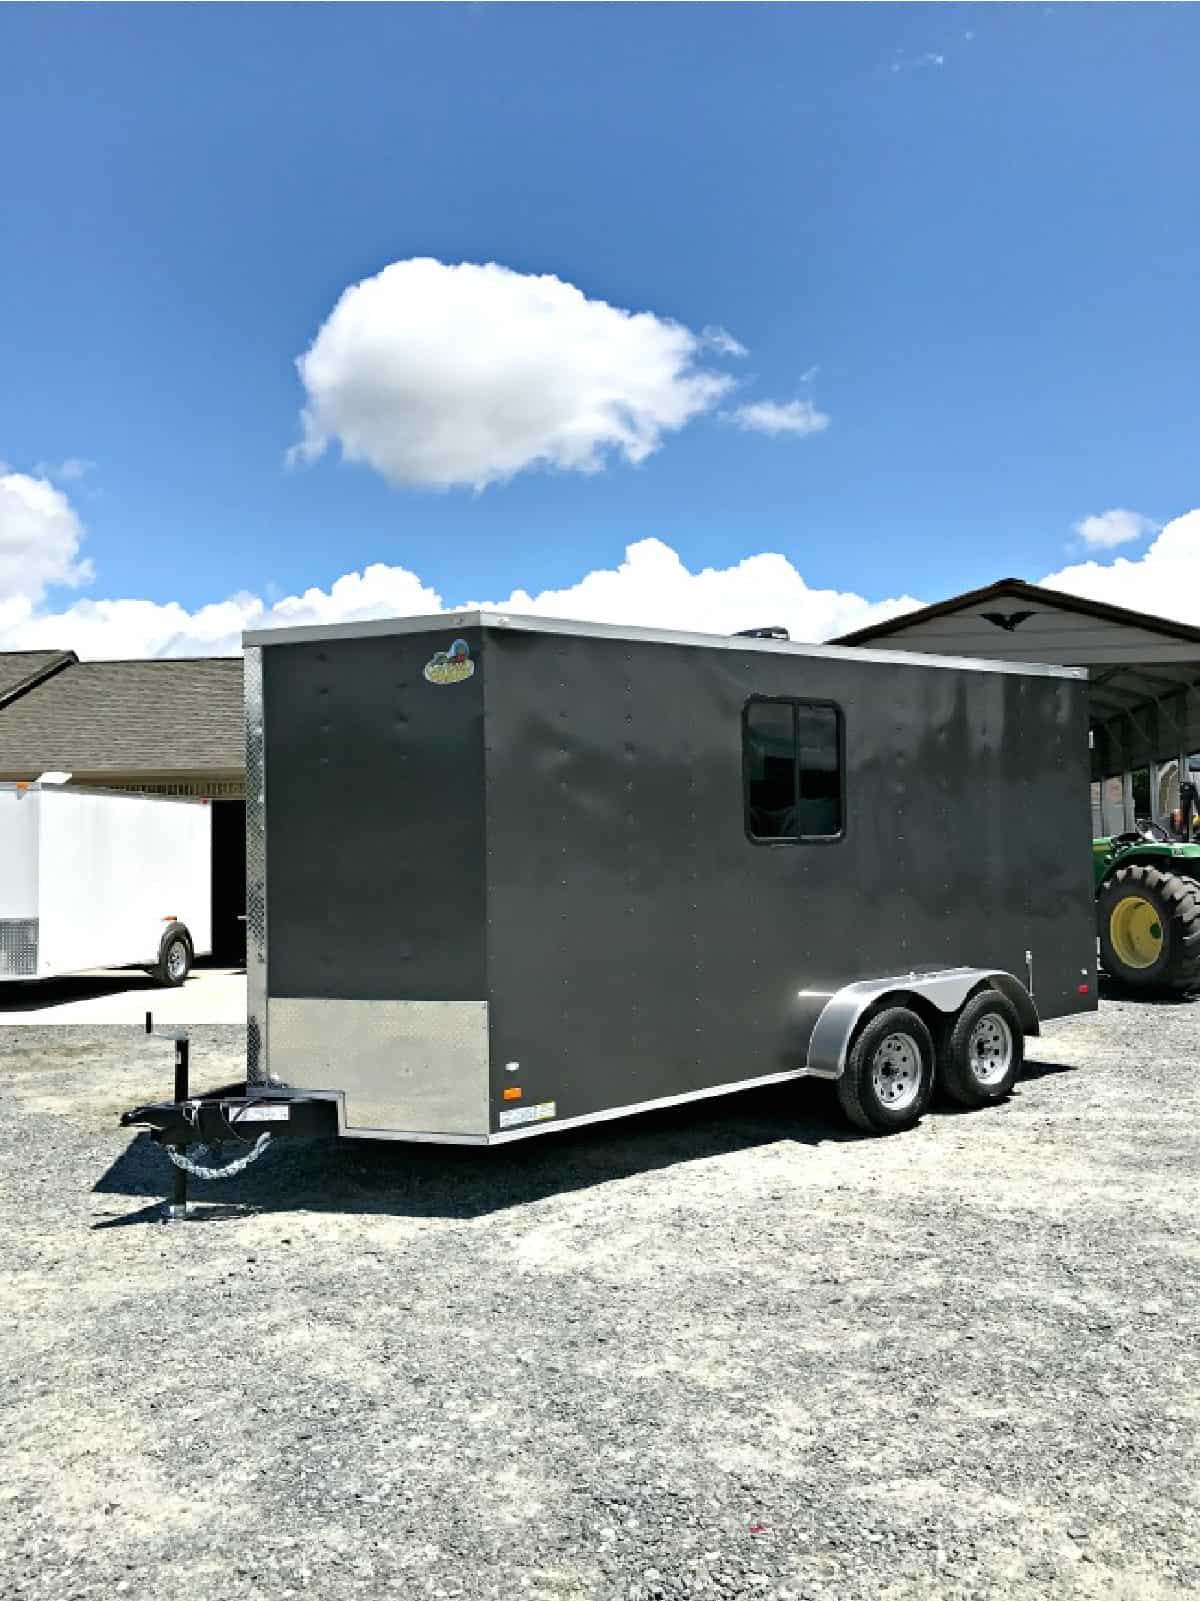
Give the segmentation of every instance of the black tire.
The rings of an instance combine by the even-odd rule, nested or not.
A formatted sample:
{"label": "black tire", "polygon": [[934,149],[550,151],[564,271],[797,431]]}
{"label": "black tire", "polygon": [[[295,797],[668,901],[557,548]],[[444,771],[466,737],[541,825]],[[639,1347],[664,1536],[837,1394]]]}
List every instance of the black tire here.
{"label": "black tire", "polygon": [[938,1084],[950,1101],[971,1109],[995,1103],[1008,1096],[1024,1062],[1024,1038],[1017,1009],[1003,994],[988,987],[968,999],[946,1032],[937,1071]]}
{"label": "black tire", "polygon": [[194,958],[193,947],[187,930],[182,924],[175,924],[168,928],[162,939],[158,960],[150,971],[155,980],[164,987],[179,987],[185,982],[191,971]]}
{"label": "black tire", "polygon": [[[1102,965],[1111,978],[1132,989],[1144,992],[1160,990],[1186,990],[1200,985],[1200,884],[1194,879],[1164,872],[1148,864],[1136,863],[1117,869],[1102,888],[1098,897],[1098,927]],[[1152,908],[1157,922],[1151,926],[1152,937],[1160,946],[1153,960],[1130,961],[1126,958],[1135,955],[1137,901]]]}
{"label": "black tire", "polygon": [[[870,1017],[853,1040],[843,1073],[837,1082],[838,1099],[844,1113],[856,1127],[873,1134],[895,1133],[915,1125],[928,1107],[934,1084],[934,1045],[928,1028],[916,1013],[905,1007],[891,1007]],[[899,1094],[889,1105],[887,1083],[901,1084],[915,1074],[912,1094]],[[903,1046],[894,1042],[908,1042],[917,1060],[907,1059]]]}

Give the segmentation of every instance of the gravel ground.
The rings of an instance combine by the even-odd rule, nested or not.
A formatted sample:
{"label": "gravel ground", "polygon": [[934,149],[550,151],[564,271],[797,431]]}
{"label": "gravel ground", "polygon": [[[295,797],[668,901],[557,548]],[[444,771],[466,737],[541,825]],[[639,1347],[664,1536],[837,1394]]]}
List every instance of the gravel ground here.
{"label": "gravel ground", "polygon": [[[65,1598],[445,1596],[563,1601],[578,1597],[1085,1598],[1160,1601],[1200,1594],[1197,1169],[1199,1006],[1105,1002],[1100,1017],[1055,1026],[1008,1104],[983,1114],[934,1113],[913,1133],[880,1141],[847,1136],[819,1085],[769,1091],[495,1151],[295,1142],[269,1151],[200,1222],[164,1228],[153,1217],[168,1171],[162,1152],[115,1127],[119,1110],[168,1091],[171,1047],[130,1030],[20,1027],[0,1034],[0,1594]],[[193,1032],[194,1080],[211,1087],[240,1075],[241,1030],[208,1028]]]}

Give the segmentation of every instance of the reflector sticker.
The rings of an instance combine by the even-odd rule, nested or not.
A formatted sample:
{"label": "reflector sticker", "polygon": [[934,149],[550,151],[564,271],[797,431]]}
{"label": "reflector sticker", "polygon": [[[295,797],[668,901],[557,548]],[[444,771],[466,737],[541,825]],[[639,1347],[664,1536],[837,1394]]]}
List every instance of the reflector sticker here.
{"label": "reflector sticker", "polygon": [[424,678],[434,685],[446,685],[458,683],[469,679],[475,671],[475,663],[471,660],[467,641],[457,638],[446,651],[437,651],[423,669]]}
{"label": "reflector sticker", "polygon": [[529,1106],[501,1110],[499,1114],[499,1124],[501,1128],[508,1128],[556,1118],[556,1102],[551,1101]]}
{"label": "reflector sticker", "polygon": [[286,1103],[275,1103],[249,1106],[234,1115],[232,1121],[237,1122],[245,1121],[256,1122],[285,1121],[290,1120],[290,1109]]}

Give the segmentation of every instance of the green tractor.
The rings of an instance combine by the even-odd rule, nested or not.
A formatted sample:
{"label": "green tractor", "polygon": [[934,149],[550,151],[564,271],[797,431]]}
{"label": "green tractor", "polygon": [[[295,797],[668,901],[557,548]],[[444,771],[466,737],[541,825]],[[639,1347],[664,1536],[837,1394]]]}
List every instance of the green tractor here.
{"label": "green tractor", "polygon": [[[1193,841],[1192,819],[1196,800],[1195,783],[1181,785],[1181,840],[1158,823],[1144,823],[1137,830],[1094,840],[1093,851],[1101,964],[1108,975],[1132,990],[1183,992],[1200,986],[1200,840]],[[1193,756],[1187,765],[1190,773],[1200,772],[1200,757]]]}

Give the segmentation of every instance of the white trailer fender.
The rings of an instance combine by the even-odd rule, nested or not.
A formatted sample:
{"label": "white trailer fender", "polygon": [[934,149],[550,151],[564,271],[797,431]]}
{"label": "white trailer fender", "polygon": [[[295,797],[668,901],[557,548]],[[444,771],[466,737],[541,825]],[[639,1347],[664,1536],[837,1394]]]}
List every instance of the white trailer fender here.
{"label": "white trailer fender", "polygon": [[1024,1035],[1039,1035],[1040,1023],[1034,1002],[1024,983],[1003,970],[962,967],[944,970],[854,982],[839,989],[827,998],[809,1038],[805,1070],[813,1076],[834,1079],[842,1075],[852,1035],[865,1011],[886,996],[918,995],[949,1016],[958,1011],[970,993],[986,983],[1006,996],[1016,1008]]}

